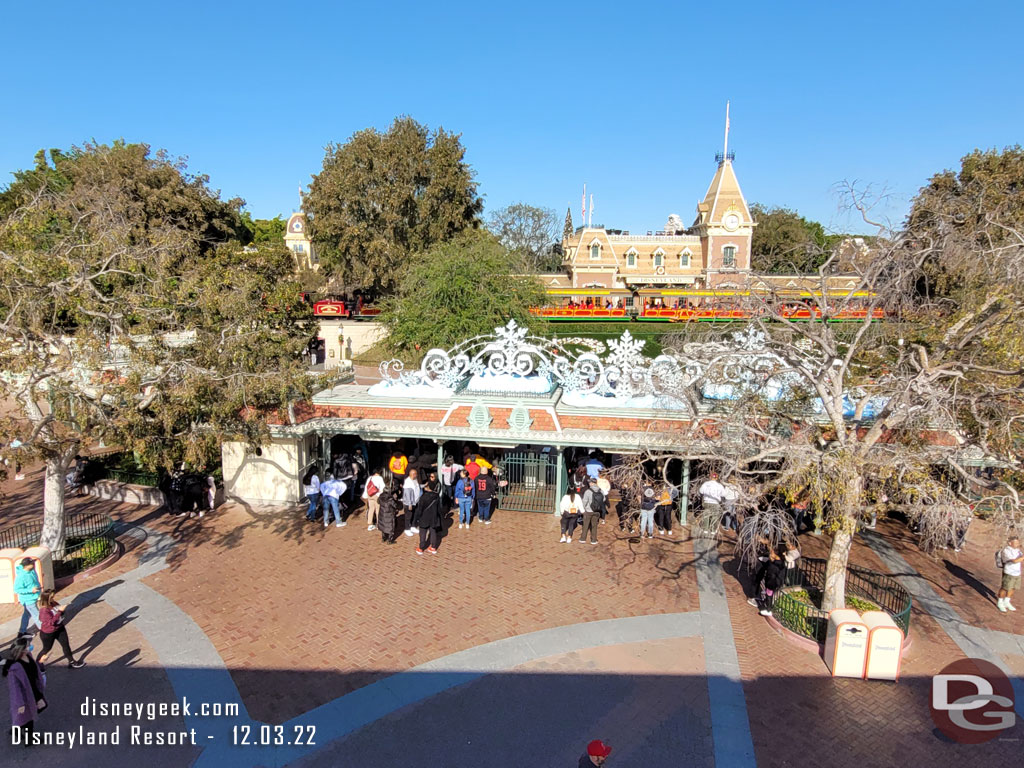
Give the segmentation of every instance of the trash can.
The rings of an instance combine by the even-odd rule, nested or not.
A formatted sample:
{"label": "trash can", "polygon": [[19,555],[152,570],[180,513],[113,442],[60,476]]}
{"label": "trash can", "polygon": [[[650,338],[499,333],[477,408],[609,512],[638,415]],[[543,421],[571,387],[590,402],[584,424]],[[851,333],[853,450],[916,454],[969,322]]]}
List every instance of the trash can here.
{"label": "trash can", "polygon": [[22,553],[22,557],[31,557],[36,560],[35,569],[42,589],[54,589],[54,575],[51,551],[47,547],[39,546],[35,546],[27,549]]}
{"label": "trash can", "polygon": [[886,611],[868,611],[863,614],[862,620],[868,629],[868,639],[864,678],[869,679],[898,681],[904,641],[904,635],[902,630]]}
{"label": "trash can", "polygon": [[18,601],[14,591],[14,585],[15,571],[22,555],[22,550],[15,548],[0,549],[0,603],[14,603]]}
{"label": "trash can", "polygon": [[868,629],[854,609],[837,609],[829,613],[824,659],[833,677],[844,677],[863,678],[867,651]]}

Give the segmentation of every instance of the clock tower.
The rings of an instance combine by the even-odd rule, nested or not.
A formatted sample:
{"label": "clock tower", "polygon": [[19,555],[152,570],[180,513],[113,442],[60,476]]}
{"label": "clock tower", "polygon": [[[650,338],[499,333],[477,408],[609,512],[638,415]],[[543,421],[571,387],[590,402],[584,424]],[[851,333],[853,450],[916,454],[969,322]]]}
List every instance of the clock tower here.
{"label": "clock tower", "polygon": [[733,169],[734,153],[728,152],[728,139],[729,121],[727,104],[725,143],[723,153],[717,156],[718,167],[703,201],[698,204],[697,217],[691,231],[701,238],[707,287],[711,288],[718,287],[742,287],[748,283],[751,266],[751,245],[754,223]]}
{"label": "clock tower", "polygon": [[284,239],[287,247],[293,252],[298,269],[307,268],[315,270],[320,266],[314,250],[313,244],[308,234],[307,220],[304,213],[292,213],[287,222]]}

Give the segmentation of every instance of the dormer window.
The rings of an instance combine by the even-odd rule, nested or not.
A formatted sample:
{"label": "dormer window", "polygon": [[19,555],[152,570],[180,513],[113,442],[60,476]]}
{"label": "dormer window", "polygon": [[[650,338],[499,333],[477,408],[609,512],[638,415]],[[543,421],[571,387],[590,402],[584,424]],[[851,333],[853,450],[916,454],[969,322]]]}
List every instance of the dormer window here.
{"label": "dormer window", "polygon": [[601,249],[600,244],[594,242],[590,247],[590,260],[599,260],[601,257]]}
{"label": "dormer window", "polygon": [[736,258],[737,248],[733,245],[725,245],[722,250],[723,258],[722,262],[723,268],[736,268]]}
{"label": "dormer window", "polygon": [[630,248],[626,255],[626,263],[627,267],[632,268],[636,268],[636,263],[638,252],[634,248]]}
{"label": "dormer window", "polygon": [[688,249],[680,252],[680,268],[689,268],[691,261],[691,253]]}
{"label": "dormer window", "polygon": [[660,248],[653,254],[654,266],[655,268],[659,268],[663,266],[664,255],[664,251]]}

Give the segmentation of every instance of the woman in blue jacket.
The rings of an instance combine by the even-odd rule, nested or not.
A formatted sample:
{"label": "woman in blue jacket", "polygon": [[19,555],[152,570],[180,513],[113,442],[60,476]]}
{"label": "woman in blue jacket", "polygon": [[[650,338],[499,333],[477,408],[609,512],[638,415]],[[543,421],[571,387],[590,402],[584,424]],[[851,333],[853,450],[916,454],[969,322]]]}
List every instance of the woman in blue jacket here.
{"label": "woman in blue jacket", "polygon": [[455,484],[454,495],[459,507],[459,528],[468,528],[470,525],[472,508],[474,496],[474,490],[472,481],[467,470],[463,469],[459,473],[459,478]]}
{"label": "woman in blue jacket", "polygon": [[28,627],[30,619],[38,627],[40,623],[38,604],[40,592],[40,583],[36,574],[33,558],[25,558],[20,561],[20,567],[15,574],[14,590],[23,609],[23,613],[19,631],[19,635],[25,633]]}

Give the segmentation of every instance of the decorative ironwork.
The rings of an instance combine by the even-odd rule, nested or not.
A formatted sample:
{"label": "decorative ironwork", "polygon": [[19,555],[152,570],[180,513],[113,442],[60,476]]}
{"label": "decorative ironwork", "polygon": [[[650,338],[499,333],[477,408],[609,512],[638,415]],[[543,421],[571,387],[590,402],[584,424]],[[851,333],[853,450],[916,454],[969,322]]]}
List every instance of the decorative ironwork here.
{"label": "decorative ironwork", "polygon": [[[777,392],[784,388],[788,367],[767,346],[765,333],[752,325],[731,335],[729,342],[697,342],[685,345],[682,354],[670,351],[651,359],[643,355],[645,342],[626,331],[606,344],[582,337],[551,339],[532,335],[512,319],[503,327],[496,328],[493,335],[474,337],[450,349],[433,348],[427,352],[418,370],[408,372],[400,360],[388,360],[378,366],[385,386],[425,387],[453,393],[472,377],[493,376],[493,390],[508,394],[547,391],[557,385],[567,394],[597,394],[619,402],[649,396],[677,398],[685,387],[701,385],[706,397],[734,396],[736,386],[748,390],[772,389]],[[481,386],[473,385],[473,391],[491,391],[490,381]]]}

